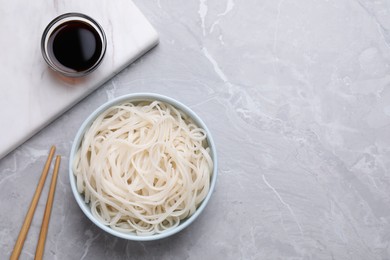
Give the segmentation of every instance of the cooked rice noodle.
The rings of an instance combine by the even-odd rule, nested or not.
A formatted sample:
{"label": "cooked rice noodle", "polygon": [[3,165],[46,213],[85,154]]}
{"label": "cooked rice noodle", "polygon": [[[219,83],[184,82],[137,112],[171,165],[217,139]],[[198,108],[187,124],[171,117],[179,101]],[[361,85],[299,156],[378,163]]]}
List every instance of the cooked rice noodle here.
{"label": "cooked rice noodle", "polygon": [[100,221],[111,228],[124,232],[134,232],[140,235],[150,235],[163,232],[178,225],[180,221],[192,215],[208,193],[213,165],[206,137],[206,132],[197,126],[188,116],[167,103],[155,101],[134,104],[129,102],[111,107],[97,117],[84,135],[82,142],[75,156],[73,171],[75,175],[78,192],[84,195],[85,202],[90,205],[92,214]]}

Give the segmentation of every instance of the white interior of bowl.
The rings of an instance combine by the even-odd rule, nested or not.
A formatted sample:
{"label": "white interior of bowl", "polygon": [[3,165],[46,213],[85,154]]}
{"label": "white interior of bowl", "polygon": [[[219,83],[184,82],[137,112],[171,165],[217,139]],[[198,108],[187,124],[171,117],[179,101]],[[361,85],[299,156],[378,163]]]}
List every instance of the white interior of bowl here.
{"label": "white interior of bowl", "polygon": [[[171,98],[159,94],[149,93],[137,93],[135,94],[130,94],[119,97],[104,104],[97,109],[84,121],[76,135],[71,150],[69,162],[69,174],[72,191],[77,202],[80,207],[85,214],[92,222],[105,231],[115,236],[129,240],[142,241],[158,240],[172,235],[182,230],[191,224],[199,215],[204,209],[210,198],[215,186],[217,175],[217,158],[215,145],[210,132],[204,123],[191,109],[179,102]],[[114,230],[98,221],[92,214],[89,205],[84,202],[83,195],[77,191],[75,177],[73,173],[73,159],[80,145],[82,139],[85,132],[96,118],[103,112],[110,107],[128,101],[132,102],[147,101],[152,101],[157,100],[171,104],[191,117],[197,125],[206,131],[208,144],[211,150],[211,155],[214,164],[213,169],[209,192],[194,214],[188,218],[180,222],[179,226],[168,230],[162,233],[146,236],[140,236],[133,233],[126,233]]]}

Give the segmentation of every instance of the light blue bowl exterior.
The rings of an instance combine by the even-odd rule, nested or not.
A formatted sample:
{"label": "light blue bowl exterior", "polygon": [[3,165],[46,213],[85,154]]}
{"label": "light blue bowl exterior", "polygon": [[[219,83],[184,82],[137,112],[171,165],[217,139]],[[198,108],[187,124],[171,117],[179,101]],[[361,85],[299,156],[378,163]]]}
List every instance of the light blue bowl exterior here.
{"label": "light blue bowl exterior", "polygon": [[[204,122],[189,108],[180,102],[168,97],[159,94],[151,93],[135,93],[118,97],[104,104],[94,111],[83,123],[77,133],[72,146],[69,161],[69,173],[71,188],[74,196],[81,209],[84,213],[92,222],[103,230],[113,235],[124,239],[136,241],[149,241],[163,239],[179,232],[187,227],[199,216],[206,206],[213,192],[216,183],[217,175],[217,157],[215,145],[211,134]],[[193,215],[189,218],[183,221],[176,227],[160,234],[145,236],[139,236],[133,233],[126,233],[114,230],[98,221],[92,214],[89,205],[84,202],[84,198],[77,190],[75,177],[73,173],[73,159],[85,132],[96,118],[103,112],[110,107],[128,101],[132,102],[143,101],[148,101],[157,100],[171,104],[191,117],[195,122],[199,126],[205,130],[207,134],[207,140],[211,151],[211,155],[214,165],[209,191],[206,197]]]}

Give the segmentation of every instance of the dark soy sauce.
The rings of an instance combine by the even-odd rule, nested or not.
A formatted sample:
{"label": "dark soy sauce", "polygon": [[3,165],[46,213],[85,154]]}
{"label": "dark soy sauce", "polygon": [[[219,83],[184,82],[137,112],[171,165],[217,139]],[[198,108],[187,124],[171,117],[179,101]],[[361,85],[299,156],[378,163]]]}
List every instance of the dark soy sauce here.
{"label": "dark soy sauce", "polygon": [[99,59],[102,51],[102,41],[97,31],[90,25],[81,21],[70,21],[62,24],[57,27],[50,36],[48,42],[48,50],[49,54],[52,58],[52,61],[55,65],[64,69],[78,72],[87,70],[93,66]]}

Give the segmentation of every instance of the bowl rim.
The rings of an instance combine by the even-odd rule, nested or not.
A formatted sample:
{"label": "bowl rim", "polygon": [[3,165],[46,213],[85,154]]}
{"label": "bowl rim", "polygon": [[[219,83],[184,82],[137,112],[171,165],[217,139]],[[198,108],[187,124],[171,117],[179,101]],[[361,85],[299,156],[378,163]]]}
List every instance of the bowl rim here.
{"label": "bowl rim", "polygon": [[[69,176],[72,192],[79,206],[85,215],[97,226],[108,233],[117,237],[129,240],[138,241],[150,241],[162,239],[178,233],[190,225],[201,214],[208,203],[213,192],[216,184],[218,163],[216,149],[214,141],[210,132],[206,125],[198,115],[187,106],[176,100],[167,96],[155,93],[133,93],[120,96],[106,102],[93,111],[84,121],[78,130],[72,144],[69,160]],[[110,227],[105,225],[96,219],[92,214],[88,205],[84,202],[83,197],[77,190],[75,178],[73,171],[73,159],[85,132],[96,118],[103,112],[110,107],[127,101],[131,102],[144,101],[153,101],[155,100],[161,101],[172,105],[192,118],[198,126],[204,129],[206,133],[209,146],[211,150],[211,157],[213,160],[213,168],[209,191],[193,215],[186,219],[176,227],[168,230],[162,233],[152,235],[140,236],[133,233],[125,233],[115,230]]]}

